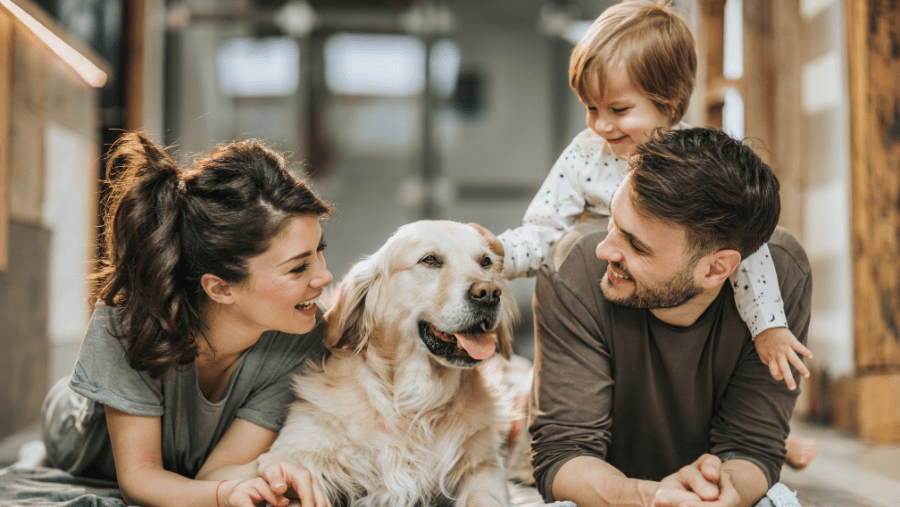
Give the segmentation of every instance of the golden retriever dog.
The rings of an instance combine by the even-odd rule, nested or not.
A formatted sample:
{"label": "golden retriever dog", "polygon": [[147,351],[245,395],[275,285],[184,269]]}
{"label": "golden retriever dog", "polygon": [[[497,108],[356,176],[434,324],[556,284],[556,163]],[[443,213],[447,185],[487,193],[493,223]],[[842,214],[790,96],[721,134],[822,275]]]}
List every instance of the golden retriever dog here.
{"label": "golden retriever dog", "polygon": [[401,507],[407,506],[453,505],[463,507],[508,505],[506,479],[499,454],[499,439],[494,428],[501,416],[496,400],[477,366],[497,353],[508,360],[512,354],[511,333],[518,311],[501,277],[501,262],[474,228],[450,221],[419,221],[399,228],[377,252],[354,265],[338,287],[335,306],[327,313],[325,339],[333,354],[320,366],[295,379],[294,387],[297,398],[271,451],[295,461],[318,477],[332,505]]}

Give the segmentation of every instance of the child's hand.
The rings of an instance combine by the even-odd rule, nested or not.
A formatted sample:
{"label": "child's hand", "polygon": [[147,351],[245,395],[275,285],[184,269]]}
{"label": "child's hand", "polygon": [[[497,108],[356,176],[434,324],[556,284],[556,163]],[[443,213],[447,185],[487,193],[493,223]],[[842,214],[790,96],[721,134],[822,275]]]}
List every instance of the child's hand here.
{"label": "child's hand", "polygon": [[786,327],[777,327],[764,330],[755,338],[755,347],[762,362],[769,367],[772,377],[777,380],[784,380],[790,390],[795,390],[796,384],[790,370],[789,363],[793,365],[804,378],[808,378],[810,373],[796,353],[798,353],[809,359],[813,357],[812,353],[802,344],[796,338]]}
{"label": "child's hand", "polygon": [[502,243],[500,241],[493,233],[476,223],[469,223],[468,225],[474,228],[484,237],[487,242],[489,247],[493,252],[501,257],[501,260],[505,255],[505,250]]}

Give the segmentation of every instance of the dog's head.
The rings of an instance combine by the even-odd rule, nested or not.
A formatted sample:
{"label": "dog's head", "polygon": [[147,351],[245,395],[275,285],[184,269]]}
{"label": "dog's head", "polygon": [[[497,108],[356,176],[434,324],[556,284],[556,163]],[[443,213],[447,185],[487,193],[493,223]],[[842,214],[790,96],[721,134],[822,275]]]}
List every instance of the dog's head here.
{"label": "dog's head", "polygon": [[497,351],[508,360],[511,356],[513,327],[517,317],[517,308],[501,275],[501,259],[491,251],[483,237],[474,229],[461,223],[446,221],[420,221],[403,226],[375,253],[353,266],[340,285],[334,307],[328,312],[325,342],[329,347],[355,350],[374,349],[385,358],[424,352],[445,366],[471,367],[490,357]]}

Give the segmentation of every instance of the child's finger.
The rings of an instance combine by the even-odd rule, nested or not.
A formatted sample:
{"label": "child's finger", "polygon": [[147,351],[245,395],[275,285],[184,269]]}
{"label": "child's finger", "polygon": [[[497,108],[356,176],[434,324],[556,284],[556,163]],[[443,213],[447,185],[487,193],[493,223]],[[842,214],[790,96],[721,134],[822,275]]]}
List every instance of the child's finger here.
{"label": "child's finger", "polygon": [[812,352],[796,339],[792,345],[793,350],[802,355],[808,359],[812,359],[813,357]]}
{"label": "child's finger", "polygon": [[778,381],[782,380],[783,377],[777,361],[772,360],[766,363],[770,371],[771,376]]}
{"label": "child's finger", "polygon": [[800,358],[796,354],[792,353],[788,355],[789,362],[796,368],[803,378],[809,378],[810,374],[809,370],[805,366]]}
{"label": "child's finger", "polygon": [[796,384],[793,378],[787,359],[782,355],[777,362],[780,368],[780,373],[783,377],[786,384],[790,391],[796,389]]}

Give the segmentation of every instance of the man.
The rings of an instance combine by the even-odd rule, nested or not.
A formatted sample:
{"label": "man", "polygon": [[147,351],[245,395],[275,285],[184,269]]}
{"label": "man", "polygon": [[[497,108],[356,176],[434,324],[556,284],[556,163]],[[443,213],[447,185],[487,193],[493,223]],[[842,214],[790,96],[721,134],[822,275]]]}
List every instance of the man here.
{"label": "man", "polygon": [[791,331],[805,344],[810,313],[811,279],[808,259],[796,239],[776,226],[780,210],[777,178],[750,148],[714,129],[683,129],[657,135],[637,150],[628,175],[612,200],[608,231],[576,229],[559,243],[538,274],[534,303],[536,328],[535,393],[531,422],[534,477],[546,500],[572,500],[582,507],[613,505],[667,506],[684,501],[703,505],[752,506],[778,481],[790,419],[798,392],[773,379],[756,352],[747,327],[737,312],[730,276],[744,258],[768,241]]}

